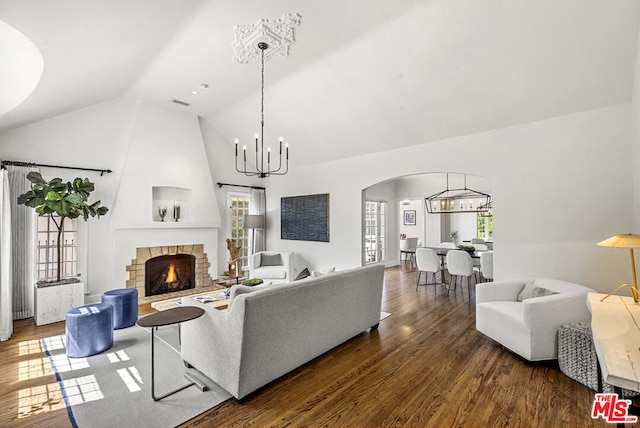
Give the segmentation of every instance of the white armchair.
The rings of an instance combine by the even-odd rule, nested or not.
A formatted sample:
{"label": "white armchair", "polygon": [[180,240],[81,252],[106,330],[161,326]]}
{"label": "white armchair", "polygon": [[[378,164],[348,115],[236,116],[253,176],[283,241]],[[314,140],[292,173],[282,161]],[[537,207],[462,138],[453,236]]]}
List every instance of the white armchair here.
{"label": "white armchair", "polygon": [[[557,332],[563,324],[585,321],[590,322],[591,316],[586,304],[587,293],[595,290],[576,284],[551,278],[530,278],[483,283],[476,285],[476,329],[529,361],[550,360],[557,359]],[[539,289],[547,290],[555,294],[546,295]],[[541,297],[528,297],[537,295]]]}
{"label": "white armchair", "polygon": [[274,283],[292,282],[294,280],[293,275],[292,252],[280,252],[262,251],[250,256],[249,260],[250,278],[257,278]]}

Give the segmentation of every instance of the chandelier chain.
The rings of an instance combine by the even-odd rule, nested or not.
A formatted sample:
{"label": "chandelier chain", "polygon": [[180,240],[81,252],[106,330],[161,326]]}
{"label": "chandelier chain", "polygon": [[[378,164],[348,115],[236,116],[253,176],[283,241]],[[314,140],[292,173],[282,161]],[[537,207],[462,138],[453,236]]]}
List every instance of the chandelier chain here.
{"label": "chandelier chain", "polygon": [[[265,87],[265,50],[269,48],[268,44],[264,42],[260,42],[257,46],[261,51],[261,102],[260,107],[261,111],[260,122],[260,135],[256,134],[255,145],[255,171],[247,170],[247,146],[242,147],[242,159],[243,165],[241,170],[238,165],[239,154],[238,156],[238,139],[235,140],[235,170],[248,176],[256,176],[263,178],[273,175],[285,175],[288,171],[288,161],[289,157],[288,144],[284,145],[285,160],[283,165],[282,159],[283,155],[283,140],[280,136],[279,143],[278,163],[277,168],[272,169],[271,164],[271,151],[268,147],[265,153],[264,145],[264,109]],[[265,155],[267,159],[267,165],[265,169]]]}
{"label": "chandelier chain", "polygon": [[261,160],[261,172],[264,173],[264,84],[265,80],[264,78],[265,70],[264,63],[265,49],[261,49],[261,155],[262,153]]}

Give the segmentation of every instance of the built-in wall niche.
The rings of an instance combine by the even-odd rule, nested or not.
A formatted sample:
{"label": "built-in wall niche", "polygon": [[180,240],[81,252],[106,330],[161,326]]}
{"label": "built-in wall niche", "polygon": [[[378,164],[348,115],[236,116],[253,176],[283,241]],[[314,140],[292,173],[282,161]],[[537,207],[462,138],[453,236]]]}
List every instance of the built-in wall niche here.
{"label": "built-in wall niche", "polygon": [[159,222],[172,223],[189,222],[189,210],[191,199],[191,189],[178,187],[166,186],[152,186],[152,218],[154,222]]}

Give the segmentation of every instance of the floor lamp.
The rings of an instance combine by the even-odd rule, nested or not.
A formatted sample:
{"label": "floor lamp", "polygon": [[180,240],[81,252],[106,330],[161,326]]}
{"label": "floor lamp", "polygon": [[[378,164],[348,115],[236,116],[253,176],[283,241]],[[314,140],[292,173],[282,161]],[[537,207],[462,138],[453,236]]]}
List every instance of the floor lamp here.
{"label": "floor lamp", "polygon": [[265,224],[265,219],[263,215],[249,214],[243,216],[243,228],[252,230],[252,242],[251,255],[255,254],[255,229],[263,229]]}
{"label": "floor lamp", "polygon": [[603,301],[611,295],[616,293],[623,288],[628,287],[631,291],[635,303],[640,302],[640,292],[638,288],[638,283],[635,260],[634,251],[635,248],[640,248],[640,235],[632,234],[620,234],[600,242],[597,244],[598,246],[618,248],[628,248],[630,251],[634,284],[622,284],[613,291],[600,300]]}

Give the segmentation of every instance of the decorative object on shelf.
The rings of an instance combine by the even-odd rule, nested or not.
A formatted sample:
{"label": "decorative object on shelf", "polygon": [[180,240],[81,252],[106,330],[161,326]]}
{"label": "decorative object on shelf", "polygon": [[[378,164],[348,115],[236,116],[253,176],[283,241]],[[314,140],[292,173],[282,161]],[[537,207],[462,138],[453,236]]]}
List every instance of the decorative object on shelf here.
{"label": "decorative object on shelf", "polygon": [[176,222],[179,221],[180,217],[180,205],[176,202],[174,202],[173,215],[173,217]]}
{"label": "decorative object on shelf", "polygon": [[404,210],[404,225],[416,225],[416,210]]}
{"label": "decorative object on shelf", "polygon": [[[39,216],[50,216],[58,231],[56,248],[57,256],[57,284],[61,281],[62,264],[64,255],[61,242],[65,218],[73,219],[81,217],[87,222],[89,217],[99,217],[108,213],[108,208],[101,205],[101,200],[89,204],[88,199],[90,195],[95,189],[94,184],[88,178],[84,179],[77,177],[71,182],[65,182],[60,178],[55,178],[47,182],[39,172],[31,171],[26,178],[32,183],[30,191],[18,196],[17,203],[35,209]],[[58,223],[55,216],[59,217]]]}
{"label": "decorative object on shelf", "polygon": [[628,287],[631,292],[635,303],[640,302],[640,292],[638,288],[638,283],[635,259],[634,250],[636,248],[640,248],[640,235],[634,234],[619,234],[596,244],[599,246],[617,248],[628,248],[630,252],[634,284],[623,284],[619,286],[605,297],[600,300],[603,301],[611,295],[615,294],[623,288]]}
{"label": "decorative object on shelf", "polygon": [[263,215],[255,214],[248,214],[243,216],[242,221],[243,228],[247,229],[251,229],[252,233],[252,240],[251,255],[255,254],[255,229],[263,229],[265,225],[265,218]]}
{"label": "decorative object on shelf", "polygon": [[240,251],[234,239],[227,239],[227,248],[230,254],[230,259],[228,262],[228,269],[223,274],[226,279],[236,279],[236,283],[244,274],[241,267],[239,262],[240,256]]}
{"label": "decorative object on shelf", "polygon": [[158,211],[158,213],[162,223],[163,221],[164,223],[164,219],[167,213],[167,208],[165,207],[160,208],[159,206]]}
{"label": "decorative object on shelf", "polygon": [[466,182],[466,173],[464,176],[464,188],[449,189],[449,175],[447,172],[446,177],[446,189],[431,195],[425,198],[426,211],[431,214],[472,212],[476,213],[489,212],[491,204],[491,195],[468,188]]}
{"label": "decorative object on shelf", "polygon": [[[262,76],[261,97],[261,135],[255,134],[255,170],[248,169],[247,164],[247,146],[243,145],[243,167],[239,170],[238,163],[238,148],[239,140],[235,138],[235,165],[236,171],[244,174],[247,176],[257,176],[261,178],[269,177],[271,175],[285,175],[288,171],[289,149],[288,144],[285,144],[285,151],[284,170],[282,170],[283,164],[282,155],[283,157],[283,138],[280,136],[279,143],[278,168],[271,170],[271,148],[268,147],[265,155],[264,141],[264,66],[265,52],[270,46],[265,42],[261,41],[256,45],[261,51]],[[266,154],[266,168],[265,165],[265,156]]]}

